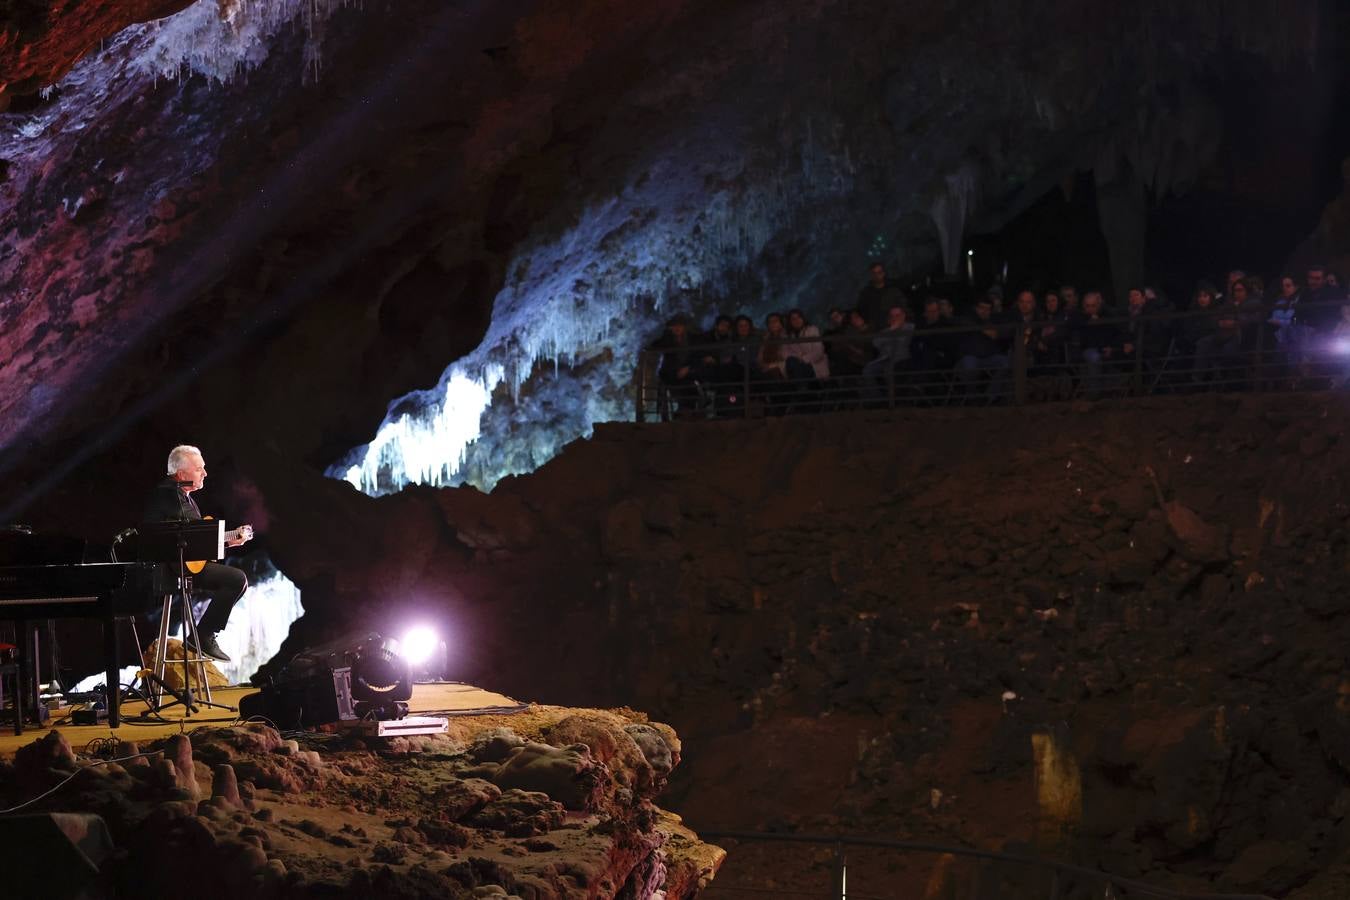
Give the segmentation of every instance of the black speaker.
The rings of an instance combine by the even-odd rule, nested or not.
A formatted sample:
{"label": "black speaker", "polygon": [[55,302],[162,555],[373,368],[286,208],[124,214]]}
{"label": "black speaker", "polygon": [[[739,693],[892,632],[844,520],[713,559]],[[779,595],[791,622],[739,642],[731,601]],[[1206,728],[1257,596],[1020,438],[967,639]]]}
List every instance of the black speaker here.
{"label": "black speaker", "polygon": [[265,717],[282,729],[309,727],[354,719],[392,720],[406,716],[412,693],[411,666],[401,653],[397,642],[375,633],[355,632],[297,653],[258,694],[248,696],[239,701],[242,718]]}
{"label": "black speaker", "polygon": [[257,717],[268,719],[281,730],[314,727],[357,718],[352,693],[350,667],[340,667],[299,678],[289,679],[265,686],[257,693],[240,698],[239,716],[245,720]]}

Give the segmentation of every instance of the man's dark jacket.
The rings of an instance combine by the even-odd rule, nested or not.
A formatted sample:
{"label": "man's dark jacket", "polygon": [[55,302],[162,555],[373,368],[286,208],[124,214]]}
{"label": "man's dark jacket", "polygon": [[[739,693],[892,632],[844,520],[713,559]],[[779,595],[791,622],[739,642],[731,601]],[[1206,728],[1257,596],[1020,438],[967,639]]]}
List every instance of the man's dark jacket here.
{"label": "man's dark jacket", "polygon": [[146,504],[142,521],[147,522],[177,522],[200,521],[203,517],[194,500],[179,488],[174,477],[168,476],[155,486]]}

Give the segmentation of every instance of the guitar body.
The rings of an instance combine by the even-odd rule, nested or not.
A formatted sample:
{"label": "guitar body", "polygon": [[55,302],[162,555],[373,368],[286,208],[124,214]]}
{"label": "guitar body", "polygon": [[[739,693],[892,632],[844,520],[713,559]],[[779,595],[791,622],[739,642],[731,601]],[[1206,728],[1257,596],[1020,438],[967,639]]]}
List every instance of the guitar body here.
{"label": "guitar body", "polygon": [[[244,542],[252,539],[253,531],[250,525],[244,525],[225,533],[226,542],[237,540]],[[205,560],[186,561],[185,566],[188,572],[193,575],[200,574],[209,561]],[[202,521],[214,521],[212,516],[204,516]]]}
{"label": "guitar body", "polygon": [[[204,560],[198,560],[196,561],[188,561],[184,564],[188,572],[193,575],[200,574],[203,570],[208,561]],[[203,521],[213,521],[213,516],[204,516]]]}

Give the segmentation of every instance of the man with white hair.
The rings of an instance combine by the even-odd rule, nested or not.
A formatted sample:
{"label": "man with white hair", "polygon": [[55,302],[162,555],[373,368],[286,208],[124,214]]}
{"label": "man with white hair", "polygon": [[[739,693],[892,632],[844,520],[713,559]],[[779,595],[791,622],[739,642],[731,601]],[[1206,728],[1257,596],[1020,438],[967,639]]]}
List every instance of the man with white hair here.
{"label": "man with white hair", "polygon": [[[198,448],[190,445],[181,445],[173,448],[168,457],[166,478],[156,485],[146,506],[144,517],[145,522],[180,522],[201,521],[203,517],[191,495],[202,488],[207,474],[203,456]],[[241,570],[213,562],[207,562],[202,571],[192,577],[194,595],[210,597],[208,608],[197,625],[203,653],[219,661],[228,662],[229,658],[219,647],[215,637],[225,626],[232,610],[247,588],[247,578]],[[227,541],[227,546],[239,546],[247,541],[248,537],[238,536]]]}

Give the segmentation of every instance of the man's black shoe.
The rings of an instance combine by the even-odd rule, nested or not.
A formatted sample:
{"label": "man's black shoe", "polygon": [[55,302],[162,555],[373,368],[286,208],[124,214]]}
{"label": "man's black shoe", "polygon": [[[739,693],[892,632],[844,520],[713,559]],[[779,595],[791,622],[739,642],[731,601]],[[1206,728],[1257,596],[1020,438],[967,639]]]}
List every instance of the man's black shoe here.
{"label": "man's black shoe", "polygon": [[200,642],[201,652],[206,656],[221,662],[231,662],[230,657],[221,650],[217,643],[215,634],[208,634],[206,635],[200,635]]}

